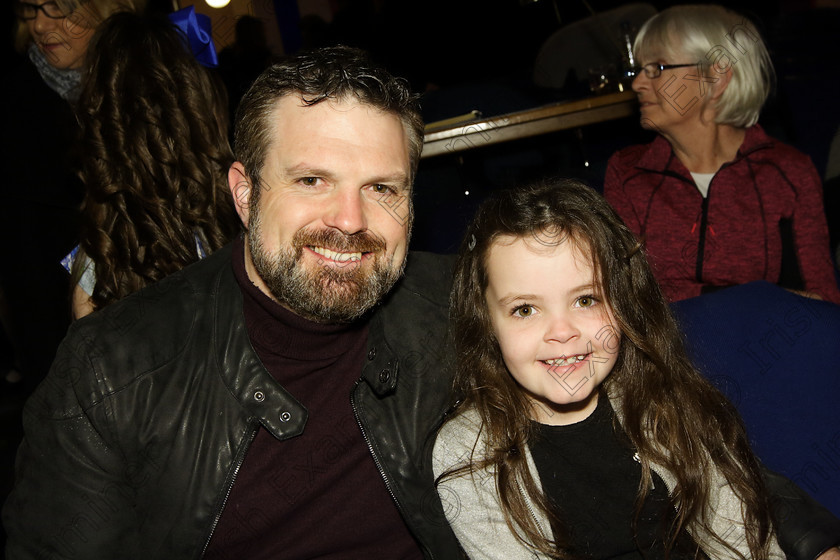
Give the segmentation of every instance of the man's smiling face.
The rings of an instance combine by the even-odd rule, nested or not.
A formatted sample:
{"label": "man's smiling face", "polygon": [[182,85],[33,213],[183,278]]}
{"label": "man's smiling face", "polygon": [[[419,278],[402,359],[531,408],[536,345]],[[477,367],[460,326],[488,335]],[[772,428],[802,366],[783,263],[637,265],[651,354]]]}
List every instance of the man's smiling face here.
{"label": "man's smiling face", "polygon": [[[411,181],[408,136],[400,118],[352,100],[329,100],[307,107],[297,95],[287,95],[278,101],[272,115],[271,138],[259,185],[248,185],[246,189],[260,189],[256,202],[251,191],[250,206],[236,186],[241,185],[246,171],[234,163],[230,179],[240,216],[248,229],[246,268],[252,281],[269,296],[302,317],[321,322],[344,322],[356,319],[378,302],[400,277],[407,252],[410,221],[394,215],[393,207],[410,204]],[[410,210],[402,214],[410,217]]]}

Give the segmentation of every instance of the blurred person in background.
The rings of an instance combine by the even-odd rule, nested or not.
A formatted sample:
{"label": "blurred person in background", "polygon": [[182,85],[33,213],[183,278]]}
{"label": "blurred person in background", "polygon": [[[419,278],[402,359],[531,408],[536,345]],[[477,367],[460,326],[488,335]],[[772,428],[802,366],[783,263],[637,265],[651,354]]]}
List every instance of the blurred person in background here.
{"label": "blurred person in background", "polygon": [[626,223],[643,241],[657,277],[668,299],[680,300],[725,287],[762,279],[805,295],[840,303],[840,296],[830,254],[821,180],[809,157],[767,135],[757,121],[774,82],[774,72],[768,52],[756,27],[743,16],[717,5],[671,7],[648,19],[635,38],[634,55],[641,65],[632,84],[641,105],[641,126],[659,133],[651,144],[631,146],[616,152],[609,161],[604,184],[604,195]]}
{"label": "blurred person in background", "polygon": [[78,319],[180,269],[228,243],[240,228],[227,183],[227,172],[234,158],[228,141],[227,95],[219,77],[195,59],[182,32],[166,17],[119,13],[104,22],[92,40],[82,92],[77,107],[82,132],[80,146],[81,176],[85,189],[79,250],[73,257],[73,315]]}

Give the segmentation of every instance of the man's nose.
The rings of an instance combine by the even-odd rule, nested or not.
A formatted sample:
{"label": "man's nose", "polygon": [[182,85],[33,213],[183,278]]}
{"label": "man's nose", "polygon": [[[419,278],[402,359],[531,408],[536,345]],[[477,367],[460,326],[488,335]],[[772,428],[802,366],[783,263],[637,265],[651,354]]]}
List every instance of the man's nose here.
{"label": "man's nose", "polygon": [[357,189],[348,189],[346,190],[338,190],[330,202],[329,208],[324,218],[325,225],[336,228],[349,235],[363,231],[367,229],[366,202],[361,191]]}

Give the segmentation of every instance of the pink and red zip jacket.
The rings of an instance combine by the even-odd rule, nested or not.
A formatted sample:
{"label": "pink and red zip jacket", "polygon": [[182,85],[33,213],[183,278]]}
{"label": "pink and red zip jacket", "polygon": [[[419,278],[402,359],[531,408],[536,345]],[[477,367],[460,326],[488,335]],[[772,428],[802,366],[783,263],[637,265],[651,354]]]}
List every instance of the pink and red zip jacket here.
{"label": "pink and red zip jacket", "polygon": [[668,142],[661,135],[648,145],[634,145],[616,152],[608,161],[603,194],[632,231],[643,240],[650,262],[667,298],[674,301],[699,295],[707,290],[761,280],[779,284],[783,258],[783,236],[787,236],[793,249],[790,260],[802,283],[783,286],[813,292],[830,301],[840,304],[840,293],[830,254],[821,180],[809,157],[767,135],[759,125],[749,127],[735,159],[723,165],[713,178],[706,199],[701,196],[689,172],[676,156]]}

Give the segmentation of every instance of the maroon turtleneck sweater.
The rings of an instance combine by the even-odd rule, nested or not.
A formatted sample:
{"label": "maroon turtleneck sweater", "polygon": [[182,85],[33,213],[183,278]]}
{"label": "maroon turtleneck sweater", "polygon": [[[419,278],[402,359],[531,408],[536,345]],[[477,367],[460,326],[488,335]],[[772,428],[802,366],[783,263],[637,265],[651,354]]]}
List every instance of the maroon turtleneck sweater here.
{"label": "maroon turtleneck sweater", "polygon": [[309,411],[303,435],[280,442],[261,426],[246,455],[206,553],[205,559],[220,560],[379,558],[423,558],[388,493],[352,411],[350,393],[360,376],[366,350],[367,328],[365,324],[325,325],[304,320],[267,297],[250,281],[245,270],[242,238],[234,243],[233,268],[243,294],[245,324],[254,349],[268,371]]}

